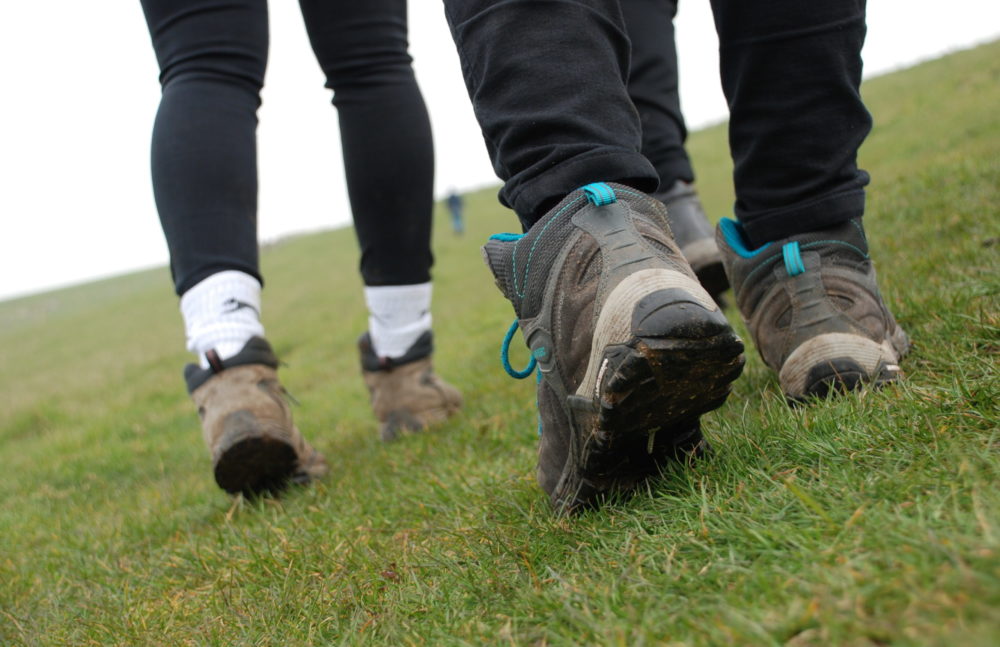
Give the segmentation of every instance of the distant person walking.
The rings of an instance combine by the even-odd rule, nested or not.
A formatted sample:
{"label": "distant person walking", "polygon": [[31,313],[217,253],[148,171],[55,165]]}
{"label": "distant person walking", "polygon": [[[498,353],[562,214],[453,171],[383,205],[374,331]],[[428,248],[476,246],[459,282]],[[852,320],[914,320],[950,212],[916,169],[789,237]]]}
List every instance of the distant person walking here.
{"label": "distant person walking", "polygon": [[[252,494],[281,488],[289,480],[306,481],[326,473],[325,459],[305,441],[293,423],[276,370],[279,362],[265,336],[260,317],[262,278],[258,264],[256,126],[268,50],[267,0],[141,0],[159,65],[162,96],[152,135],[152,174],[156,203],[170,253],[171,270],[186,329],[187,346],[199,360],[185,369],[186,386],[198,408],[217,483],[228,492]],[[309,37],[338,111],[348,189],[361,255],[360,267],[369,314],[369,329],[359,341],[362,370],[384,441],[447,418],[460,407],[461,395],[432,372],[431,291],[431,247],[433,152],[429,119],[408,55],[406,0],[299,0]]]}
{"label": "distant person walking", "polygon": [[453,233],[460,237],[464,232],[463,208],[464,208],[463,198],[456,191],[452,190],[447,197],[446,202],[449,210]]}

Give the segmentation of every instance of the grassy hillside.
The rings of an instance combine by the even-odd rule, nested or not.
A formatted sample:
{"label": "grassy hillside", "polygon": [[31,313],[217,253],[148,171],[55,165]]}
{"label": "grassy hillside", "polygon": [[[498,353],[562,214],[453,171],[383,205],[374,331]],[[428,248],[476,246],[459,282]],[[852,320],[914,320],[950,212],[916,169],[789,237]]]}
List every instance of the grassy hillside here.
{"label": "grassy hillside", "polygon": [[[442,210],[437,213],[435,289],[436,365],[467,397],[464,412],[439,430],[386,446],[377,442],[353,342],[366,323],[353,232],[345,230],[286,240],[265,250],[265,325],[286,366],[282,379],[300,403],[296,421],[332,464],[327,482],[255,505],[229,499],[217,489],[179,371],[186,361],[181,320],[164,269],[0,304],[0,645],[545,644],[1000,645],[1000,424],[1000,216],[1000,42],[868,82],[862,89],[877,124],[860,157],[873,178],[866,221],[885,296],[916,344],[900,386],[791,411],[754,350],[729,402],[703,423],[718,453],[713,460],[668,475],[644,494],[572,520],[553,518],[533,478],[536,438],[533,385],[508,379],[499,366],[498,345],[512,315],[482,263],[477,246],[491,233],[517,228],[489,190],[468,197],[468,235],[453,237]],[[690,143],[705,201],[715,217],[728,213],[732,198],[724,126],[693,134]]]}

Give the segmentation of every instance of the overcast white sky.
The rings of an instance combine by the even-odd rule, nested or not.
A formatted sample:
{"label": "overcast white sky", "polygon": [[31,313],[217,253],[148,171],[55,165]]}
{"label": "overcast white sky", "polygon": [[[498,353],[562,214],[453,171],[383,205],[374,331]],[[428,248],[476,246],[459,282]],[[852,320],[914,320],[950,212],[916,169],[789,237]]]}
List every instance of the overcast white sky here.
{"label": "overcast white sky", "polygon": [[[0,12],[0,77],[4,85],[0,111],[0,189],[0,300],[167,262],[167,254],[153,203],[148,167],[149,133],[159,97],[157,70],[138,0],[91,2],[57,0],[53,2],[6,2]],[[271,2],[271,54],[259,126],[260,204],[259,225],[262,240],[345,224],[350,220],[334,109],[306,39],[297,2]],[[463,190],[497,183],[469,105],[439,0],[410,0],[411,52],[432,118],[437,154],[436,194],[441,195],[451,186]],[[869,32],[864,54],[866,77],[1000,37],[1000,3],[977,0],[869,0]],[[717,42],[707,0],[684,0],[677,22],[682,104],[692,129],[725,119],[726,111],[717,76]]]}

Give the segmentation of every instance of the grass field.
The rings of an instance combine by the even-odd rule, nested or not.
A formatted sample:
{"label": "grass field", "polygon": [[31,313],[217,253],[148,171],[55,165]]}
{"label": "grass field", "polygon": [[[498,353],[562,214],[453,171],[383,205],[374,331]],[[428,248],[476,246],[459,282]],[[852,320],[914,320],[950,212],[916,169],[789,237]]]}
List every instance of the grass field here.
{"label": "grass field", "polygon": [[[365,325],[353,232],[344,230],[286,240],[265,250],[265,325],[286,366],[282,379],[299,402],[296,421],[332,464],[327,482],[258,504],[230,499],[217,489],[179,371],[186,361],[182,325],[165,270],[156,270],[0,304],[0,645],[724,645],[1000,645],[1000,369],[1000,42],[867,82],[862,90],[877,123],[860,156],[871,175],[867,224],[885,298],[916,343],[899,386],[793,410],[784,405],[776,380],[749,346],[747,368],[726,405],[703,421],[717,452],[713,460],[673,472],[634,498],[573,519],[554,518],[533,479],[536,437],[533,383],[512,381],[501,371],[497,347],[513,316],[481,261],[478,246],[489,233],[517,228],[490,190],[468,196],[468,235],[453,238],[442,210],[437,214],[435,291],[436,365],[467,397],[464,413],[435,432],[380,445],[360,377],[354,341]],[[690,145],[706,204],[717,218],[733,203],[724,125],[692,135]]]}

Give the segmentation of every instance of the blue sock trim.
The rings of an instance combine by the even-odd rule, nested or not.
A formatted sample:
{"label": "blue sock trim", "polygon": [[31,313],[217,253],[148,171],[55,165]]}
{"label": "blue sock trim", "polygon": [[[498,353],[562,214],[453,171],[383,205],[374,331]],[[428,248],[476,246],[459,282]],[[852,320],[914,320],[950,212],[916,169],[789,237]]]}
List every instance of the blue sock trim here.
{"label": "blue sock trim", "polygon": [[607,184],[603,182],[587,184],[581,188],[586,194],[589,201],[596,206],[602,206],[614,203],[617,199],[613,189]]}
{"label": "blue sock trim", "polygon": [[793,277],[805,272],[805,268],[801,256],[800,247],[798,241],[794,241],[783,245],[782,250],[785,268],[788,275]]}
{"label": "blue sock trim", "polygon": [[749,249],[742,227],[738,222],[728,218],[724,218],[720,220],[719,226],[726,242],[739,256],[746,258],[752,258],[768,248],[772,244],[770,242],[753,250]]}
{"label": "blue sock trim", "polygon": [[520,371],[515,370],[511,365],[509,359],[509,346],[518,327],[518,322],[515,320],[506,334],[502,343],[500,355],[502,364],[505,371],[512,377],[516,379],[524,379],[530,376],[537,366],[537,359],[532,355],[528,365],[524,370]]}

